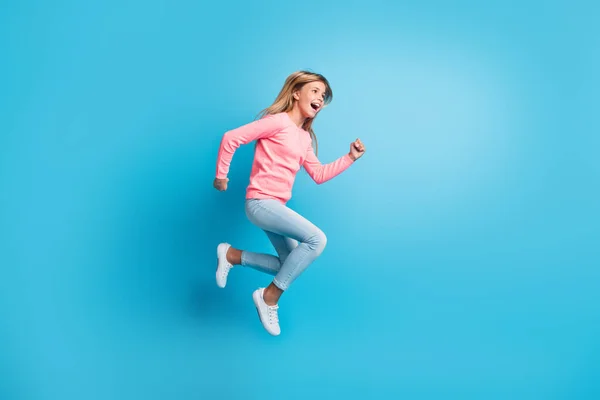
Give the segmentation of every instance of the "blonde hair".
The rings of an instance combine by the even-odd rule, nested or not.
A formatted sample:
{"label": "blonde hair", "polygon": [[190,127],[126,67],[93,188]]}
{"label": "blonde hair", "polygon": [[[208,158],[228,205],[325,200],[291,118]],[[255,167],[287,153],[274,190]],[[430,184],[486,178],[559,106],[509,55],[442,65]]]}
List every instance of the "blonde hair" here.
{"label": "blonde hair", "polygon": [[[261,118],[267,115],[275,114],[285,112],[292,110],[294,103],[293,93],[301,88],[308,83],[318,81],[322,82],[325,86],[324,106],[329,104],[333,98],[333,94],[329,82],[323,75],[305,70],[293,72],[287,77],[283,86],[272,105],[261,111],[256,118]],[[316,136],[313,130],[312,125],[314,118],[307,118],[301,127],[309,133],[316,148],[314,153],[318,154],[318,145]]]}

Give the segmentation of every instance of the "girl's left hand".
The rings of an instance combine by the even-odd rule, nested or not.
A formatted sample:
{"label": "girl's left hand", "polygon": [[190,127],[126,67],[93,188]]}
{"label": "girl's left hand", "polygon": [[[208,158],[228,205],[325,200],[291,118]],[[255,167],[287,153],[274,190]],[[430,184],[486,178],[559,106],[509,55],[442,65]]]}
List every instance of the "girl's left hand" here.
{"label": "girl's left hand", "polygon": [[351,143],[350,148],[349,156],[355,161],[363,155],[366,149],[361,140],[357,138],[354,142]]}

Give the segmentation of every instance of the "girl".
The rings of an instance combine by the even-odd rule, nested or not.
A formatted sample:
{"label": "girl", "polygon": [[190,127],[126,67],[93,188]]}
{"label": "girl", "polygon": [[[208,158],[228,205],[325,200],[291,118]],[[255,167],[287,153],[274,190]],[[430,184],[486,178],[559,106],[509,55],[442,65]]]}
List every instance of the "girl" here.
{"label": "girl", "polygon": [[277,256],[251,252],[234,248],[228,242],[217,245],[217,263],[216,280],[219,287],[225,287],[229,271],[235,265],[248,266],[275,276],[267,288],[258,288],[253,293],[253,300],[264,328],[272,335],[279,335],[278,302],[282,294],[292,283],[324,250],[326,243],[326,236],[317,226],[286,206],[291,194],[296,175],[301,165],[317,184],[321,184],[338,175],[364,154],[365,148],[359,138],[351,143],[349,153],[328,164],[321,165],[312,146],[316,139],[312,126],[315,116],[332,100],[332,92],[328,81],[322,75],[306,71],[298,71],[288,76],[274,103],[259,114],[260,118],[250,123],[229,131],[223,135],[218,153],[214,187],[221,192],[227,189],[229,167],[235,151],[241,145],[256,141],[255,153],[249,183],[246,192],[245,212],[250,221],[265,232],[276,250]]}

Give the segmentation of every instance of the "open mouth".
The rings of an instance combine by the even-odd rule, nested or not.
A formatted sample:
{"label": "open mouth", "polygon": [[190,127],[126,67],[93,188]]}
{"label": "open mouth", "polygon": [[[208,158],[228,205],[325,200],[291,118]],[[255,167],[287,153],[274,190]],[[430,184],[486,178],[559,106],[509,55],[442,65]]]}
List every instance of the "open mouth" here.
{"label": "open mouth", "polygon": [[316,112],[320,107],[320,103],[316,102],[312,102],[311,105],[311,106]]}

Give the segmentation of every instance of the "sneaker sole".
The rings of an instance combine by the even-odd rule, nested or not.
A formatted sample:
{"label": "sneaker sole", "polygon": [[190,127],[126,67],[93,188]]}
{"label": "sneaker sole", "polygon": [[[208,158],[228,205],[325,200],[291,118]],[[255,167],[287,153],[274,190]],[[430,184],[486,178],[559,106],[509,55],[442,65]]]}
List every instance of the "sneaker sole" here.
{"label": "sneaker sole", "polygon": [[220,262],[219,255],[219,250],[221,245],[220,245],[218,246],[217,247],[217,258],[216,256],[217,263],[215,275],[216,279],[217,286],[220,288],[225,288],[226,284],[226,282],[222,287],[219,283],[219,266]]}

